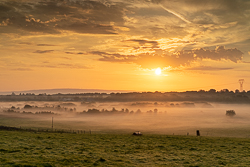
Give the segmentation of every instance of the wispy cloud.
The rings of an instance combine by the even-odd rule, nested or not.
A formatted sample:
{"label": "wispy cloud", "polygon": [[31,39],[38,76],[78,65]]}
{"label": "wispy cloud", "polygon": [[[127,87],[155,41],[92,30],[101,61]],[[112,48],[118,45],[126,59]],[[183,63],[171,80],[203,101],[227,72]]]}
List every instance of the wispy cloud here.
{"label": "wispy cloud", "polygon": [[53,50],[37,50],[34,52],[32,53],[41,53],[39,54],[45,53],[49,53],[55,51]]}
{"label": "wispy cloud", "polygon": [[48,44],[37,44],[37,46],[56,46],[58,45]]}
{"label": "wispy cloud", "polygon": [[168,12],[174,15],[182,20],[187,23],[192,23],[190,21],[184,18],[184,17],[177,13],[169,9],[168,9],[161,4],[160,5],[161,7]]}
{"label": "wispy cloud", "polygon": [[73,69],[92,69],[90,68],[92,67],[88,66],[77,64],[64,63],[60,63],[58,64],[51,64],[43,65],[40,67],[47,68],[56,68],[60,69],[64,68],[68,69],[66,68]]}
{"label": "wispy cloud", "polygon": [[226,68],[220,67],[204,66],[199,66],[197,67],[186,68],[185,70],[190,70],[205,71],[219,71],[226,70],[230,70],[235,69],[230,67]]}
{"label": "wispy cloud", "polygon": [[21,68],[14,68],[10,70],[17,71],[33,71],[33,69],[29,68],[23,68],[19,67]]}

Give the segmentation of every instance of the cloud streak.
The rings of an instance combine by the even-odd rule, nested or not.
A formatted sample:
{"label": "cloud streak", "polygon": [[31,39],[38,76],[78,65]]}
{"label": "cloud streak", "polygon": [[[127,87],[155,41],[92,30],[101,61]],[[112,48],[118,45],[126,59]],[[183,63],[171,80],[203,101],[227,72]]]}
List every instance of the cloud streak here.
{"label": "cloud streak", "polygon": [[40,54],[53,52],[55,50],[37,50],[34,52],[32,53],[40,53]]}
{"label": "cloud streak", "polygon": [[185,22],[190,24],[191,22],[190,21],[186,19],[182,16],[181,15],[176,13],[176,12],[173,11],[168,9],[161,4],[160,3],[161,8],[174,15]]}

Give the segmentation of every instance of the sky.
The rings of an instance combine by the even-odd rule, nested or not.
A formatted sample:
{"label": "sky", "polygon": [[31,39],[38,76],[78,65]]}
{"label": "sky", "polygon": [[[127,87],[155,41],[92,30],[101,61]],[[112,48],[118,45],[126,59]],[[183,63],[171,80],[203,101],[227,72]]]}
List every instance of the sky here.
{"label": "sky", "polygon": [[[39,89],[71,88],[140,91],[170,91],[205,90],[214,89],[218,90],[225,89],[233,90],[240,89],[239,79],[245,79],[243,86],[244,90],[250,90],[250,0],[244,0],[0,0],[0,91],[15,91]],[[161,69],[161,75],[154,74],[157,68]]]}

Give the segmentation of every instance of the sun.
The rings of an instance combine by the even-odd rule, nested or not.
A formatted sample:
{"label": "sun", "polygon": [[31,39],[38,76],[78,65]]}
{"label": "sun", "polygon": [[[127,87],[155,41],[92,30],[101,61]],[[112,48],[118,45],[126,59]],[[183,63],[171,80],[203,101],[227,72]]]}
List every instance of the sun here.
{"label": "sun", "polygon": [[156,76],[157,75],[160,75],[161,73],[161,68],[157,68],[155,71]]}

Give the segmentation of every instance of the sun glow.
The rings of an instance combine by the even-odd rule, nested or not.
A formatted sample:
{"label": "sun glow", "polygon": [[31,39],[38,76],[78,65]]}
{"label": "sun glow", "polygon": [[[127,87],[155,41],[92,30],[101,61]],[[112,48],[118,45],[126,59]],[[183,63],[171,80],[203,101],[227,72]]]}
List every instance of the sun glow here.
{"label": "sun glow", "polygon": [[160,75],[161,73],[161,68],[157,68],[155,71],[156,76],[157,75]]}

